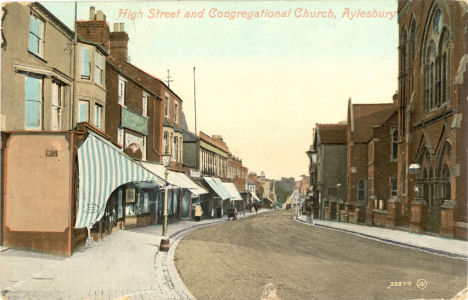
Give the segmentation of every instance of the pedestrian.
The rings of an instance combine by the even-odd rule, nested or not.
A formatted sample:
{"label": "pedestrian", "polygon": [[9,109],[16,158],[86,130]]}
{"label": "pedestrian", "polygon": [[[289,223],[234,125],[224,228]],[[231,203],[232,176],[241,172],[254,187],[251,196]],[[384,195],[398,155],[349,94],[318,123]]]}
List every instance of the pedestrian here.
{"label": "pedestrian", "polygon": [[258,203],[254,203],[254,208],[257,215],[258,212],[258,208],[259,210]]}
{"label": "pedestrian", "polygon": [[200,205],[200,204],[197,203],[195,207],[195,221],[199,222],[201,219],[202,213],[203,215],[203,211]]}
{"label": "pedestrian", "polygon": [[307,199],[305,204],[305,208],[307,216],[307,223],[312,224],[312,226],[314,226],[313,209],[313,197],[312,197],[308,199]]}
{"label": "pedestrian", "polygon": [[286,206],[287,211],[289,211],[291,207],[291,205],[289,202]]}

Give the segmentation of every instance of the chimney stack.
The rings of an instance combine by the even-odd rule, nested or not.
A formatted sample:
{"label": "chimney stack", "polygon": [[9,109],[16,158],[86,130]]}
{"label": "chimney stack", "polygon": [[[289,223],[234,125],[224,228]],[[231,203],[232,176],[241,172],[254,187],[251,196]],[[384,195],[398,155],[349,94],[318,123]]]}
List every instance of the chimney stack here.
{"label": "chimney stack", "polygon": [[77,21],[77,33],[83,38],[87,40],[102,44],[105,48],[110,49],[110,32],[108,24],[106,22],[106,17],[101,10],[96,11],[94,6],[90,6],[89,13],[89,20],[83,21]]}
{"label": "chimney stack", "polygon": [[128,59],[128,42],[129,38],[128,35],[124,30],[124,23],[114,23],[114,31],[110,35],[110,53],[113,57],[127,61]]}
{"label": "chimney stack", "polygon": [[101,10],[98,10],[95,17],[95,20],[100,21],[105,21],[106,17]]}
{"label": "chimney stack", "polygon": [[95,16],[95,8],[94,6],[90,6],[89,19],[90,20],[94,20]]}

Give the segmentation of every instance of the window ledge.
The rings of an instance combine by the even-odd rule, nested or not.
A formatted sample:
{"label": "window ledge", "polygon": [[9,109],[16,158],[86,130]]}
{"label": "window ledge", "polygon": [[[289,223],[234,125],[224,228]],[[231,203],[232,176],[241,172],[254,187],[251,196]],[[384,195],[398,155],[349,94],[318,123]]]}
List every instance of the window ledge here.
{"label": "window ledge", "polygon": [[33,52],[28,49],[28,52],[33,55],[37,58],[41,60],[46,63],[48,63],[48,61],[44,59],[44,58],[37,54]]}

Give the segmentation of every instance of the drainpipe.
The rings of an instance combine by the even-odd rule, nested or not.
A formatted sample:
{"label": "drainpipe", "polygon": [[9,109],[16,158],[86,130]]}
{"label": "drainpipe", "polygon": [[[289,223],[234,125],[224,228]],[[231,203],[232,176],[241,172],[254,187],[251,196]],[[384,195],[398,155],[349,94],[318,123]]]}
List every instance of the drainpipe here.
{"label": "drainpipe", "polygon": [[0,245],[3,245],[3,228],[4,216],[5,182],[5,172],[6,164],[5,153],[7,148],[6,144],[8,144],[6,142],[9,136],[5,133],[0,133],[0,197],[1,195],[0,204]]}
{"label": "drainpipe", "polygon": [[75,125],[75,115],[74,110],[76,102],[76,63],[77,35],[77,3],[75,0],[75,4],[74,27],[74,32],[73,53],[73,72],[72,76],[73,80],[72,95],[70,111],[70,120],[71,124],[70,129],[74,129]]}

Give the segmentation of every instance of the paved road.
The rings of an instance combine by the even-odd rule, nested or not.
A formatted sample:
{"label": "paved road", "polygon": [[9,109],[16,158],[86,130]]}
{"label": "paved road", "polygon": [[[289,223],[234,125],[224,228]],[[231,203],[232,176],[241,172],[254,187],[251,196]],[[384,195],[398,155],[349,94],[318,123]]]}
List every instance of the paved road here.
{"label": "paved road", "polygon": [[452,259],[383,243],[323,228],[306,226],[292,220],[292,214],[284,211],[275,211],[254,217],[230,222],[201,229],[188,234],[180,241],[175,253],[175,263],[184,284],[197,299],[260,299],[267,283],[272,283],[279,298],[284,299],[380,299],[451,298],[467,286],[466,260]]}

